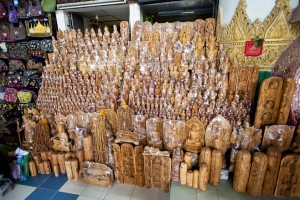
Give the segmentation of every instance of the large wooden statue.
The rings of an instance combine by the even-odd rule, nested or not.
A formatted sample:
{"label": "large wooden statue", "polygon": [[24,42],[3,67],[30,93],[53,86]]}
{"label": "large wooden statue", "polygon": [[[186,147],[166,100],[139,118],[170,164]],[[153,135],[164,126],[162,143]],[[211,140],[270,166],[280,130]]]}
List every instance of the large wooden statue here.
{"label": "large wooden statue", "polygon": [[199,153],[204,145],[205,127],[203,123],[196,117],[192,117],[191,119],[185,122],[185,130],[187,138],[185,142],[184,141],[184,146],[183,146],[186,151],[189,151],[195,153]]}
{"label": "large wooden statue", "polygon": [[213,119],[209,124],[207,127],[205,135],[205,145],[208,147],[215,148],[221,150],[222,154],[224,155],[230,144],[230,137],[232,129],[231,125],[229,123],[225,118],[220,115],[219,115]]}
{"label": "large wooden statue", "polygon": [[259,128],[264,125],[268,125],[277,123],[278,111],[279,107],[281,98],[283,81],[281,78],[277,77],[272,77],[263,81],[263,82],[260,88],[259,97],[257,104],[255,116],[254,127]]}

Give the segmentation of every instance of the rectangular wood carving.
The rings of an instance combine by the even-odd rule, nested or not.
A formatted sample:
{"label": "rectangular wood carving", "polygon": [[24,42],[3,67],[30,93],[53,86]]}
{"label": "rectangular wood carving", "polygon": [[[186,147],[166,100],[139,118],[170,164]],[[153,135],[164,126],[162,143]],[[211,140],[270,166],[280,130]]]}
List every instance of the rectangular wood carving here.
{"label": "rectangular wood carving", "polygon": [[132,145],[130,144],[122,144],[121,149],[121,162],[123,174],[123,180],[125,184],[135,184],[135,180],[134,163],[134,150]]}
{"label": "rectangular wood carving", "polygon": [[296,84],[294,79],[288,78],[284,80],[283,89],[283,93],[279,109],[279,113],[277,121],[277,124],[281,124],[285,125],[287,123],[288,117],[290,111],[291,105],[293,99],[293,95],[296,88]]}
{"label": "rectangular wood carving", "polygon": [[142,154],[143,152],[143,146],[136,146],[134,149],[134,157],[135,173],[136,185],[143,187],[145,185],[144,168],[144,159]]}
{"label": "rectangular wood carving", "polygon": [[281,162],[278,178],[275,192],[275,196],[283,196],[300,197],[300,156],[295,154],[291,154],[284,157]]}
{"label": "rectangular wood carving", "polygon": [[112,144],[112,146],[114,154],[115,173],[116,179],[117,177],[117,182],[118,184],[122,184],[124,183],[123,178],[122,168],[121,157],[121,150],[119,145],[117,144]]}
{"label": "rectangular wood carving", "polygon": [[233,185],[233,189],[237,192],[245,192],[246,190],[247,184],[248,182],[251,165],[251,155],[249,151],[245,150],[240,150],[237,155],[237,157],[234,174]]}
{"label": "rectangular wood carving", "polygon": [[211,163],[210,178],[209,180],[210,184],[217,187],[218,186],[220,182],[220,178],[222,166],[222,154],[220,150],[214,149],[212,151]]}
{"label": "rectangular wood carving", "polygon": [[145,181],[145,185],[149,188],[158,188],[166,192],[170,191],[171,169],[171,160],[169,152],[165,151],[159,151],[159,149],[150,147],[145,147],[143,155],[144,157],[144,161]]}

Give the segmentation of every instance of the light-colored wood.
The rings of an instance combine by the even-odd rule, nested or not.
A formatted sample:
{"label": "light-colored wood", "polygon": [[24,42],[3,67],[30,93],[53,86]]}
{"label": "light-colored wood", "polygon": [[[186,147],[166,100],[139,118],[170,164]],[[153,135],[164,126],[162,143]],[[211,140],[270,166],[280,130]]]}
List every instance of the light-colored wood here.
{"label": "light-colored wood", "polygon": [[193,173],[193,185],[192,185],[196,190],[199,186],[199,171],[198,170],[194,170]]}
{"label": "light-colored wood", "polygon": [[60,174],[59,166],[58,165],[54,165],[53,168],[55,178],[56,176],[57,178]]}
{"label": "light-colored wood", "polygon": [[251,155],[249,151],[245,150],[240,150],[237,155],[237,159],[236,161],[234,174],[233,183],[233,189],[237,192],[245,192],[248,183],[251,165]]}
{"label": "light-colored wood", "polygon": [[47,158],[50,162],[51,166],[53,166],[52,155],[53,151],[51,150],[50,150],[46,152],[47,156]]}
{"label": "light-colored wood", "polygon": [[84,154],[84,150],[82,149],[78,150],[76,152],[76,158],[78,159],[79,163],[80,164],[85,161]]}
{"label": "light-colored wood", "polygon": [[281,152],[278,147],[269,147],[266,154],[268,158],[267,170],[266,171],[263,184],[262,193],[269,195],[274,195],[274,193],[277,181],[278,174],[280,166],[281,158]]}
{"label": "light-colored wood", "polygon": [[205,148],[202,148],[199,158],[199,167],[201,164],[205,164],[207,165],[208,177],[208,181],[209,179],[211,164],[211,149],[207,147],[203,147]]}
{"label": "light-colored wood", "polygon": [[280,102],[281,98],[283,81],[280,77],[270,77],[272,78],[265,79],[262,84],[260,88],[259,96],[258,100],[255,114],[254,127],[259,128],[262,126],[266,125],[275,124],[277,121]]}
{"label": "light-colored wood", "polygon": [[40,153],[42,161],[46,161],[48,159],[47,155],[45,151],[41,152]]}
{"label": "light-colored wood", "polygon": [[71,165],[72,169],[73,177],[75,180],[78,180],[79,176],[79,164],[77,159],[75,158],[74,157],[71,161]]}
{"label": "light-colored wood", "polygon": [[122,165],[121,150],[119,144],[112,144],[113,149],[114,153],[114,157],[115,171],[115,176],[117,180],[118,185],[119,184],[123,184],[124,183],[122,169]]}
{"label": "light-colored wood", "polygon": [[148,146],[157,148],[161,150],[162,150],[163,146],[163,140],[162,142],[163,136],[163,120],[160,118],[149,118],[146,122],[146,129],[148,134],[147,137],[147,144]]}
{"label": "light-colored wood", "polygon": [[57,156],[58,154],[55,152],[54,151],[51,155],[52,161],[52,166],[54,166],[58,165],[58,161]]}
{"label": "light-colored wood", "polygon": [[193,154],[190,152],[186,152],[184,156],[184,161],[187,165],[187,168],[188,170],[192,168],[192,164]]}
{"label": "light-colored wood", "polygon": [[267,126],[264,133],[262,144],[262,150],[266,150],[271,146],[278,146],[281,151],[281,152],[285,151],[289,149],[292,141],[295,128],[294,126],[282,125],[275,125],[271,126]]}
{"label": "light-colored wood", "polygon": [[253,196],[257,196],[256,197],[261,195],[262,188],[266,170],[267,168],[267,155],[261,152],[256,152],[253,154],[252,161],[251,170],[247,187],[247,192]]}
{"label": "light-colored wood", "polygon": [[29,167],[31,176],[34,177],[37,175],[37,169],[36,165],[34,161],[29,161]]}
{"label": "light-colored wood", "polygon": [[222,152],[223,156],[230,145],[230,138],[232,130],[232,126],[230,124],[223,116],[219,115],[213,119],[209,124],[206,129],[205,138],[205,143],[206,147],[214,148],[218,149]]}
{"label": "light-colored wood", "polygon": [[135,180],[134,160],[134,150],[132,145],[130,144],[122,144],[121,147],[121,163],[124,180],[124,183],[127,184],[132,184],[134,185],[136,181]]}
{"label": "light-colored wood", "polygon": [[192,187],[193,185],[193,170],[188,170],[187,173],[186,178],[187,186]]}
{"label": "light-colored wood", "polygon": [[43,160],[44,169],[46,174],[50,174],[51,172],[51,168],[50,164],[48,160],[44,161]]}
{"label": "light-colored wood", "polygon": [[107,187],[112,187],[114,181],[113,172],[111,168],[106,165],[103,164],[86,161],[85,162],[81,164],[80,168],[79,177],[79,181],[89,184],[90,184]]}
{"label": "light-colored wood", "polygon": [[68,179],[69,180],[70,180],[74,178],[71,164],[71,159],[66,159],[65,162],[65,166]]}
{"label": "light-colored wood", "polygon": [[277,121],[277,124],[280,124],[285,125],[287,122],[291,106],[293,100],[293,96],[296,88],[296,84],[294,79],[290,78],[286,78],[288,79],[284,79],[283,88],[282,97],[279,108],[279,113]]}
{"label": "light-colored wood", "polygon": [[39,162],[41,163],[38,163],[38,169],[39,167],[40,174],[45,174],[45,170],[43,162]]}
{"label": "light-colored wood", "polygon": [[300,197],[300,156],[295,154],[288,154],[282,159],[281,163],[278,177],[275,191],[274,195],[277,196],[285,196],[296,197]]}
{"label": "light-colored wood", "polygon": [[182,161],[183,163],[184,158],[184,154],[181,148],[180,147],[173,149],[172,160],[172,180],[175,181],[179,181],[180,173],[180,165]]}
{"label": "light-colored wood", "polygon": [[222,155],[221,151],[217,149],[213,149],[212,152],[211,162],[211,166],[209,182],[212,185],[217,187],[218,186],[220,182],[220,178],[222,167]]}
{"label": "light-colored wood", "polygon": [[187,183],[187,164],[184,162],[183,161],[180,165],[180,182],[182,185],[186,185]]}
{"label": "light-colored wood", "polygon": [[92,141],[92,136],[90,135],[83,138],[83,143],[84,153],[85,161],[92,161],[94,160]]}
{"label": "light-colored wood", "polygon": [[145,185],[144,168],[144,158],[142,154],[144,149],[142,145],[138,146],[134,147],[134,160],[135,178],[135,185],[142,187]]}
{"label": "light-colored wood", "polygon": [[62,174],[66,173],[65,161],[65,157],[63,152],[59,152],[61,153],[58,153],[57,158],[60,170],[60,171]]}
{"label": "light-colored wood", "polygon": [[201,163],[199,166],[199,187],[200,191],[206,191],[207,186],[209,178],[209,172],[208,168],[209,169],[206,163]]}
{"label": "light-colored wood", "polygon": [[203,123],[196,117],[195,116],[185,122],[185,130],[187,138],[185,142],[184,143],[183,148],[187,151],[189,151],[195,153],[199,153],[204,145],[205,127]]}

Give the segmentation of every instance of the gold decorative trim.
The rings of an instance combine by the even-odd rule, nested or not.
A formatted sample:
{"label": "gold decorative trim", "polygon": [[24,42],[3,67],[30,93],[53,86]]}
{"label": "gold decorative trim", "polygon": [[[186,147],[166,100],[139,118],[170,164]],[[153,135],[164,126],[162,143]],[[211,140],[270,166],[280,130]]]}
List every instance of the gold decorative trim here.
{"label": "gold decorative trim", "polygon": [[[239,63],[249,65],[256,65],[260,66],[262,70],[270,70],[272,66],[285,49],[296,37],[300,32],[300,23],[291,25],[288,22],[291,11],[289,4],[289,0],[277,0],[276,4],[266,19],[261,23],[258,19],[252,23],[251,22],[247,15],[246,10],[247,5],[245,0],[240,0],[235,13],[231,21],[228,25],[223,25],[221,20],[222,12],[220,7],[218,14],[217,31],[217,36],[219,43],[223,45],[227,51],[229,57],[232,62],[236,58]],[[254,57],[244,56],[244,49],[245,41],[255,37],[256,35],[265,38],[263,53],[260,57]]]}

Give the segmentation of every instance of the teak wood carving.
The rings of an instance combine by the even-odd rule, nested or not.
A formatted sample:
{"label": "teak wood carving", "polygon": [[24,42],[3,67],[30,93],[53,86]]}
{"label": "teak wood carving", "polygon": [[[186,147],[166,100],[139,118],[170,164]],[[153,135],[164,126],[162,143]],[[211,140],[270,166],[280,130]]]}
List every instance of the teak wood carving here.
{"label": "teak wood carving", "polygon": [[143,155],[144,157],[144,162],[145,180],[145,184],[147,188],[158,188],[166,192],[170,191],[171,169],[171,160],[170,155],[168,151],[158,151],[160,150],[155,148],[149,147],[145,147]]}
{"label": "teak wood carving", "polygon": [[280,147],[278,148],[282,151],[281,152],[288,150],[291,144],[295,128],[294,126],[280,125],[275,125],[271,126],[267,126],[265,130],[263,139],[262,144],[262,150],[267,150],[268,147],[273,146]]}
{"label": "teak wood carving", "polygon": [[299,197],[300,195],[300,159],[299,155],[293,154],[291,154],[284,157],[281,162],[278,178],[276,187],[274,196],[284,196]]}
{"label": "teak wood carving", "polygon": [[187,138],[185,142],[184,143],[183,148],[187,151],[189,151],[195,153],[199,153],[204,145],[205,127],[203,123],[196,117],[195,116],[185,122],[185,130]]}
{"label": "teak wood carving", "polygon": [[225,118],[220,115],[219,115],[213,119],[209,124],[207,127],[205,135],[205,145],[208,147],[219,149],[222,153],[224,155],[226,151],[230,144],[230,138],[232,130],[232,126],[230,124]]}
{"label": "teak wood carving", "polygon": [[265,79],[262,84],[260,88],[259,96],[256,109],[254,125],[256,128],[260,128],[262,126],[266,125],[275,124],[277,121],[278,114],[280,102],[281,98],[283,81],[281,78],[277,77],[270,77],[272,78]]}
{"label": "teak wood carving", "polygon": [[245,150],[240,150],[237,155],[237,159],[235,167],[233,183],[233,189],[237,192],[245,192],[248,182],[250,172],[251,164],[251,155],[249,151]]}

